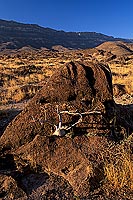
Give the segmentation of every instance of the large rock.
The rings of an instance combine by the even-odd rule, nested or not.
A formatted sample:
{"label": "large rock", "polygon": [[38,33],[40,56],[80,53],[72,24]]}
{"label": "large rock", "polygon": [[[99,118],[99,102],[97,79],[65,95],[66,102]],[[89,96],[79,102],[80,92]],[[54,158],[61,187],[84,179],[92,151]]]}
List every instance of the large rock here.
{"label": "large rock", "polygon": [[[0,145],[1,149],[0,154],[0,181],[1,185],[0,198],[9,199],[29,199],[27,200],[53,199],[57,200],[61,199],[68,200],[79,199],[83,200],[94,199],[116,199],[118,195],[110,197],[113,188],[110,184],[105,170],[109,163],[114,163],[116,168],[118,161],[118,156],[123,159],[122,154],[126,155],[123,151],[119,144],[115,146],[105,135],[110,134],[112,127],[108,126],[117,116],[121,115],[120,108],[114,105],[112,90],[111,74],[108,66],[98,63],[92,63],[70,62],[52,76],[47,83],[35,96],[24,110],[9,125],[0,139]],[[73,133],[67,134],[63,137],[58,137],[53,134],[55,130],[55,125],[60,125],[68,127],[66,133]],[[125,145],[125,149],[131,148],[131,138]],[[119,122],[125,123],[123,117]],[[125,195],[127,191],[122,189]],[[114,109],[116,114],[114,117]],[[130,193],[130,189],[126,187]]]}
{"label": "large rock", "polygon": [[[59,117],[57,113],[57,105],[60,112],[64,110],[68,112],[79,113],[79,114],[70,114],[66,113],[62,114],[62,125],[69,127],[78,121],[82,112],[82,122],[79,123],[71,129],[69,129],[69,133],[71,131],[75,134],[82,134],[86,133],[91,134],[108,134],[111,128],[108,125],[113,117],[114,111],[114,105],[112,89],[112,79],[110,70],[108,66],[97,62],[94,63],[90,62],[71,62],[66,64],[63,68],[57,70],[53,76],[49,80],[45,86],[37,93],[27,106],[9,125],[0,139],[0,146],[8,148],[12,147],[15,148],[33,140],[37,134],[48,136],[53,134],[55,125],[58,125]],[[88,114],[89,111],[97,112],[99,113]]]}
{"label": "large rock", "polygon": [[[101,184],[105,177],[104,175],[103,162],[104,151],[107,152],[108,143],[106,137],[93,136],[89,137],[83,136],[77,136],[73,139],[67,137],[57,138],[54,136],[49,137],[45,136],[41,136],[37,135],[32,142],[26,144],[18,149],[14,153],[14,159],[17,167],[21,172],[28,163],[30,169],[34,169],[34,171],[47,174],[47,177],[42,174],[42,179],[40,185],[36,186],[37,182],[36,180],[32,181],[32,185],[28,186],[27,182],[31,182],[31,179],[35,177],[29,175],[22,179],[21,185],[25,185],[27,193],[33,195],[33,191],[36,191],[37,194],[39,190],[39,186],[43,185],[43,194],[46,197],[48,190],[50,196],[51,188],[49,185],[49,180],[52,174],[61,178],[62,180],[62,187],[59,180],[55,179],[54,189],[58,191],[55,195],[59,192],[59,188],[57,189],[60,185],[60,193],[65,194],[68,190],[71,191],[66,199],[71,199],[73,192],[73,199],[75,195],[79,197],[86,197],[90,195],[88,194],[96,189],[100,188]],[[47,184],[47,190],[45,189]],[[66,188],[64,192],[63,189]]]}

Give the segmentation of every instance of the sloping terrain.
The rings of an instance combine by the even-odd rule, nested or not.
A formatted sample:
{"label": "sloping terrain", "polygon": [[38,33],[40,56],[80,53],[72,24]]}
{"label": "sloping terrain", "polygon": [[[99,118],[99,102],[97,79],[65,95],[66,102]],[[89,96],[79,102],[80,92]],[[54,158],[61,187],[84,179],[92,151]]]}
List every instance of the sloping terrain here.
{"label": "sloping terrain", "polygon": [[92,32],[71,32],[57,31],[53,29],[48,28],[44,28],[34,24],[27,24],[19,23],[14,21],[10,21],[0,20],[0,51],[4,50],[5,49],[17,49],[21,48],[25,46],[30,46],[35,48],[39,48],[43,47],[52,49],[52,46],[59,45],[69,48],[79,49],[79,48],[83,49],[90,48],[94,47],[106,41],[114,41],[118,40],[127,41],[129,40],[121,39],[117,39],[113,37],[98,33]]}
{"label": "sloping terrain", "polygon": [[128,55],[129,55],[133,54],[132,46],[127,44],[128,43],[124,43],[119,41],[117,42],[106,42],[98,46],[97,49],[102,50],[109,51],[113,54],[117,56]]}

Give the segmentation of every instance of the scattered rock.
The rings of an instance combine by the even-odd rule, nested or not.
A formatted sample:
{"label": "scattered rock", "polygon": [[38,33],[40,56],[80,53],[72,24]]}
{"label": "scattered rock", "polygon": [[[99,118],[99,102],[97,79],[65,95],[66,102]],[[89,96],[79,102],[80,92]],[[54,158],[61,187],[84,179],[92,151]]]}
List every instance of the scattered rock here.
{"label": "scattered rock", "polygon": [[46,200],[55,199],[64,199],[68,200],[68,199],[72,200],[74,197],[73,189],[72,188],[70,184],[62,177],[58,175],[51,173],[49,175],[45,173],[39,173],[41,174],[33,173],[35,174],[30,174],[22,178],[22,183],[25,188],[27,192],[28,198],[26,199],[31,200],[38,200],[42,199]]}

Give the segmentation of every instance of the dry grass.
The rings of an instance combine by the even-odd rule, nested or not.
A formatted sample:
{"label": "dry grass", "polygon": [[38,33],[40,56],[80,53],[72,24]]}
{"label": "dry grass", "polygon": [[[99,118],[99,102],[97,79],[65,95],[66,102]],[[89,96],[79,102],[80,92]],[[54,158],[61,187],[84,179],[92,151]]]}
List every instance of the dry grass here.
{"label": "dry grass", "polygon": [[130,145],[128,143],[128,148],[124,145],[113,147],[114,149],[115,147],[115,152],[111,150],[109,153],[108,158],[105,160],[104,171],[106,179],[106,186],[107,186],[106,190],[111,191],[119,191],[124,190],[133,191],[133,160],[130,147],[129,147]]}
{"label": "dry grass", "polygon": [[20,89],[19,88],[13,96],[12,93],[7,93],[12,95],[9,96],[11,97],[9,98],[13,98],[11,99],[17,103],[18,102],[19,102],[25,98],[25,93]]}
{"label": "dry grass", "polygon": [[127,187],[132,190],[133,188],[133,164],[130,159],[128,155],[125,154],[123,159],[120,158],[118,162],[114,163],[116,164],[111,163],[106,164],[105,169],[105,174],[108,181],[113,188],[114,189],[120,189],[126,186]]}
{"label": "dry grass", "polygon": [[133,56],[129,56],[128,58],[130,59],[125,62],[121,62],[121,60],[118,60],[116,65],[116,63],[110,63],[110,67],[113,75],[113,80],[112,78],[113,84],[118,84],[125,85],[126,91],[126,93],[131,94],[133,94]]}
{"label": "dry grass", "polygon": [[[1,55],[0,58],[0,76],[2,87],[0,98],[2,104],[6,104],[12,102],[17,102],[21,101],[26,98],[31,98],[37,92],[37,88],[36,86],[34,90],[29,87],[29,84],[34,86],[35,85],[43,86],[51,75],[52,75],[57,68],[63,65],[64,61],[64,57],[60,57],[60,54],[56,55],[56,53],[50,52],[40,52],[39,50],[31,55],[30,56],[30,52],[26,53],[19,52],[19,59],[17,54],[11,54],[10,56],[6,55]],[[27,87],[26,91],[20,88],[24,86],[27,85]],[[70,55],[66,55],[66,60],[67,60]],[[39,86],[38,89],[40,88]]]}
{"label": "dry grass", "polygon": [[[41,51],[39,50],[35,52],[19,52],[14,54],[8,55],[0,55],[0,77],[2,85],[2,90],[0,96],[1,103],[4,104],[10,103],[12,101],[17,101],[17,102],[22,100],[26,97],[32,97],[35,93],[30,90],[25,93],[25,91],[19,88],[24,85],[35,84],[44,85],[50,76],[54,73],[55,69],[61,67],[66,63],[72,60],[93,60],[94,62],[97,60],[108,63],[112,71],[113,75],[113,84],[117,84],[124,85],[126,93],[133,94],[133,69],[132,71],[133,63],[133,57],[131,54],[125,58],[121,57],[110,61],[106,61],[110,55],[106,53],[103,55],[94,49],[95,50],[72,51],[59,53],[50,51]],[[18,87],[18,94],[13,95],[16,87]],[[30,94],[31,95],[27,95],[27,93]]]}

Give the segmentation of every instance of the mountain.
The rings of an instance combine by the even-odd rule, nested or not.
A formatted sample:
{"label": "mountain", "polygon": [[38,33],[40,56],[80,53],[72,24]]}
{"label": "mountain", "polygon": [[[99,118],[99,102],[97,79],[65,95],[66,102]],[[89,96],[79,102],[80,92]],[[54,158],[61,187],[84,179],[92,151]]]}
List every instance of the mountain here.
{"label": "mountain", "polygon": [[30,46],[36,48],[46,47],[51,49],[53,45],[54,46],[57,45],[61,45],[67,48],[72,48],[76,49],[80,48],[83,49],[95,47],[107,41],[119,41],[117,40],[127,41],[131,42],[131,40],[120,39],[105,35],[100,33],[90,32],[70,32],[58,31],[53,29],[41,27],[41,26],[34,24],[26,24],[20,23],[13,21],[0,20],[0,50],[7,49],[17,49],[21,48],[25,46]]}

